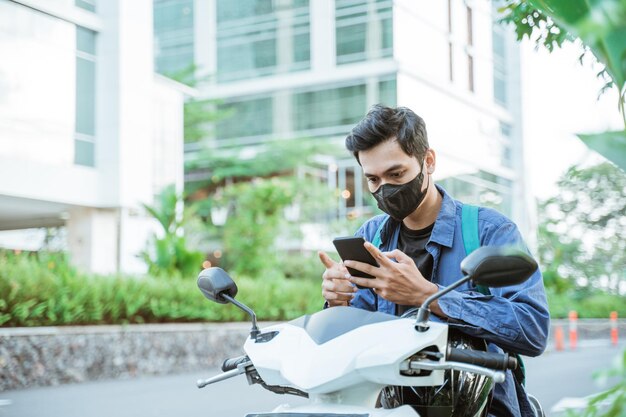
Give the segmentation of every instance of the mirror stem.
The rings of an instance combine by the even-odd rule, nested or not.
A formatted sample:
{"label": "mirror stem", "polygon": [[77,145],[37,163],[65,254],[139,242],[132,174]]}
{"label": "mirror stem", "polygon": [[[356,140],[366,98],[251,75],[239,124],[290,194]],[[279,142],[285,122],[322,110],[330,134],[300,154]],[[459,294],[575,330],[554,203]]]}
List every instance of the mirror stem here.
{"label": "mirror stem", "polygon": [[220,296],[227,300],[231,303],[238,307],[250,315],[252,322],[252,328],[250,332],[250,336],[252,340],[256,340],[258,335],[260,331],[257,326],[256,314],[253,310],[246,306],[227,294],[221,292]]}
{"label": "mirror stem", "polygon": [[426,332],[429,328],[428,323],[430,312],[429,306],[436,300],[468,281],[471,280],[472,276],[468,275],[451,285],[436,293],[427,298],[423,304],[419,308],[416,320],[415,329],[420,332]]}

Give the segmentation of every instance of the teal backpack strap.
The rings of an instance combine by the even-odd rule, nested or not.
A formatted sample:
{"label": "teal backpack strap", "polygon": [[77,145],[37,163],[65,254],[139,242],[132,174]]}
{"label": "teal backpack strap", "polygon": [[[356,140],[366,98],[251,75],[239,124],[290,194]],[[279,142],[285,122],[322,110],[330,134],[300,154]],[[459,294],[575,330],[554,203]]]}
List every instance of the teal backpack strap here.
{"label": "teal backpack strap", "polygon": [[[464,204],[461,208],[461,230],[463,237],[463,245],[465,248],[465,254],[468,255],[480,247],[480,236],[478,236],[478,206],[473,206],[468,204]],[[478,284],[475,289],[482,294],[489,295],[490,293],[488,288]]]}
{"label": "teal backpack strap", "polygon": [[381,248],[380,247],[382,243],[381,236],[381,232],[384,226],[389,218],[389,216],[386,217],[386,218],[382,220],[378,227],[373,239],[371,243],[377,248]]}
{"label": "teal backpack strap", "polygon": [[[383,228],[387,222],[390,216],[386,216],[380,223],[371,242],[376,248],[380,249],[382,243],[381,234]],[[375,298],[376,302],[376,310],[378,310],[378,295],[372,290],[371,290]]]}
{"label": "teal backpack strap", "polygon": [[[462,233],[464,246],[466,254],[468,255],[475,250],[480,247],[480,243],[478,221],[478,214],[479,208],[476,206],[465,204],[462,207]],[[520,354],[514,354],[518,361],[518,367],[513,372],[514,376],[523,387],[525,384],[525,366]],[[489,288],[484,286],[479,285],[475,287],[477,291],[485,295],[491,295]]]}
{"label": "teal backpack strap", "polygon": [[[479,207],[477,206],[467,204],[463,204],[462,209],[462,214],[461,218],[462,222],[462,233],[464,246],[466,255],[468,255],[480,247],[480,242],[478,220]],[[476,287],[477,291],[485,295],[490,295],[489,288],[479,285]]]}
{"label": "teal backpack strap", "polygon": [[462,222],[462,235],[466,254],[469,254],[480,247],[480,243],[478,221],[478,207],[473,205],[463,204],[462,209],[462,214],[461,218]]}

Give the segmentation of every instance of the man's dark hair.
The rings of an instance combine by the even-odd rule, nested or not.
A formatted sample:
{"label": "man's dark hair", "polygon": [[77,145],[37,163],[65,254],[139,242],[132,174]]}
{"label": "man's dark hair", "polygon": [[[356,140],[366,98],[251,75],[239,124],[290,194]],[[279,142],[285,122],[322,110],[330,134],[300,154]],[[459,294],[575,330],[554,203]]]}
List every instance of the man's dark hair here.
{"label": "man's dark hair", "polygon": [[366,151],[386,141],[396,139],[405,154],[416,157],[419,161],[423,159],[429,147],[425,123],[423,119],[417,115],[411,110],[405,107],[392,108],[377,104],[372,107],[365,117],[352,130],[346,138],[345,143],[347,149],[352,152],[356,159],[360,163],[358,155],[359,151]]}

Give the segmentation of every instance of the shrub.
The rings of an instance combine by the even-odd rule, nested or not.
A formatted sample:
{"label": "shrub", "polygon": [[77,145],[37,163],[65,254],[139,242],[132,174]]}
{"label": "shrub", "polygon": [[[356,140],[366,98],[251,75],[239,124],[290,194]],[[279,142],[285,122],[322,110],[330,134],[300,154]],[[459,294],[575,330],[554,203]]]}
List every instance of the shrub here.
{"label": "shrub", "polygon": [[278,261],[274,244],[280,222],[282,208],[291,202],[293,190],[289,183],[283,180],[274,178],[269,180],[258,179],[253,182],[236,184],[229,187],[226,191],[226,198],[234,203],[234,212],[228,219],[224,227],[224,245],[225,261],[232,266],[232,271],[250,276],[262,275],[277,267]]}
{"label": "shrub", "polygon": [[[197,288],[195,278],[175,276],[167,280],[157,277],[100,276],[83,274],[71,267],[64,255],[52,254],[15,255],[9,252],[0,252],[0,326],[36,326],[218,321],[248,321],[247,315],[232,305],[219,305],[206,300]],[[305,256],[289,256],[290,261],[282,264],[283,270],[274,270],[253,278],[241,275],[234,278],[239,288],[238,299],[255,310],[259,320],[283,321],[320,310],[322,305],[320,279],[323,268],[318,263],[316,254],[312,253]],[[579,292],[560,294],[547,290],[552,318],[565,318],[570,310],[576,310],[581,318],[608,317],[611,311],[617,311],[620,317],[626,317],[626,307],[622,297],[599,292]],[[289,278],[285,278],[283,272],[291,271]]]}
{"label": "shrub", "polygon": [[612,311],[617,311],[619,317],[626,317],[626,305],[624,302],[623,296],[596,291],[574,290],[564,293],[558,293],[554,289],[548,288],[546,290],[550,312],[552,318],[567,318],[569,311],[573,310],[577,311],[580,318],[608,318]]}
{"label": "shrub", "polygon": [[177,207],[183,207],[183,196],[175,191],[174,184],[164,188],[157,197],[154,205],[142,205],[152,218],[157,221],[161,228],[160,236],[153,235],[148,243],[148,247],[138,255],[146,263],[151,274],[164,276],[181,275],[190,277],[199,269],[204,257],[202,253],[189,248],[183,232],[184,226],[193,215],[188,209],[179,214]]}
{"label": "shrub", "polygon": [[[0,326],[33,326],[181,322],[249,320],[247,315],[233,306],[218,305],[205,299],[197,288],[195,278],[174,277],[167,280],[151,277],[103,276],[82,274],[70,267],[63,256],[39,255],[14,255],[10,253],[0,253]],[[303,280],[286,280],[279,274],[252,279],[243,276],[235,280],[240,288],[238,299],[252,307],[260,320],[288,320],[320,309],[322,305],[319,281]]]}
{"label": "shrub", "polygon": [[324,271],[324,267],[320,260],[316,252],[309,252],[305,253],[295,253],[282,256],[279,266],[281,272],[287,279],[303,279],[317,281],[321,284],[321,277]]}

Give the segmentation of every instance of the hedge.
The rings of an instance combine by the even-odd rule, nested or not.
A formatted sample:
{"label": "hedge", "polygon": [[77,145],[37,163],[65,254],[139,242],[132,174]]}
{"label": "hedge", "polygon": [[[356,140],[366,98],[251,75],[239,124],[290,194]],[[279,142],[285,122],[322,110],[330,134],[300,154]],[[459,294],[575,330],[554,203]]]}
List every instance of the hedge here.
{"label": "hedge", "polygon": [[[42,255],[17,255],[0,252],[0,326],[13,326],[84,325],[105,324],[223,321],[237,321],[248,320],[247,315],[232,305],[216,304],[203,297],[196,284],[196,277],[136,277],[113,275],[107,276],[83,274],[70,267],[64,256]],[[238,299],[253,308],[260,320],[288,320],[319,310],[323,303],[319,281],[300,279],[287,279],[279,275],[255,279],[243,277],[235,279],[239,288]]]}
{"label": "hedge", "polygon": [[[202,295],[196,285],[196,277],[138,277],[114,275],[90,275],[82,273],[71,267],[64,256],[45,254],[22,254],[16,255],[11,252],[0,252],[0,326],[8,327],[29,326],[115,324],[142,323],[247,321],[247,315],[232,305],[224,305],[211,302]],[[252,278],[246,277],[235,278],[239,289],[237,299],[254,309],[259,320],[284,321],[317,311],[322,307],[320,280],[311,278],[313,272],[295,274],[309,278],[286,278],[282,272],[277,271],[273,276]],[[564,294],[557,294],[548,289],[547,293],[552,318],[565,318],[570,310],[576,310],[581,318],[607,318],[611,311],[617,311],[620,317],[626,317],[626,305],[622,296],[598,292],[580,291]]]}

